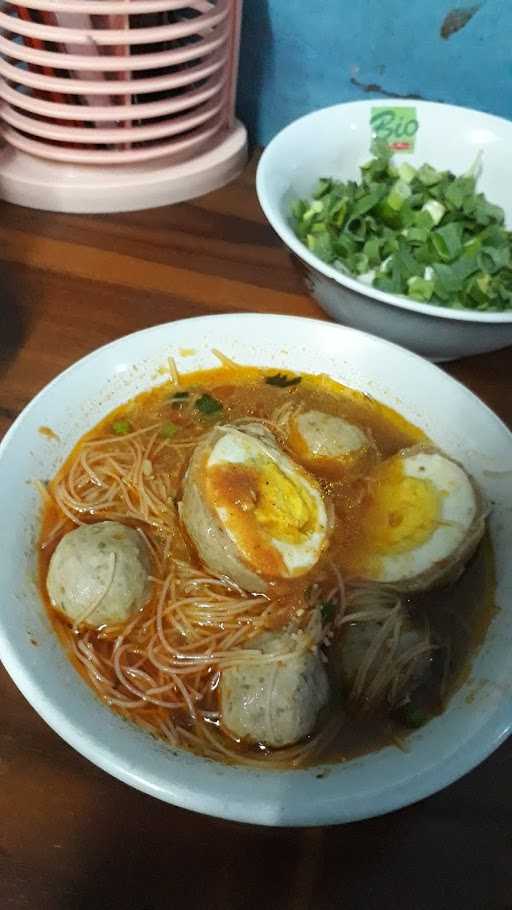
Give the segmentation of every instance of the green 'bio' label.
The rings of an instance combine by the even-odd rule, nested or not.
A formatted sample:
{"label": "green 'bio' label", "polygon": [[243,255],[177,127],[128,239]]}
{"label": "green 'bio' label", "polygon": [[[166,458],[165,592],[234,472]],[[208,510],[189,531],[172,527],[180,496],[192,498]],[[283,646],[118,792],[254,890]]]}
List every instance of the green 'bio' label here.
{"label": "green 'bio' label", "polygon": [[380,139],[384,139],[394,151],[410,152],[414,151],[415,143],[415,137],[419,126],[415,107],[398,107],[380,106],[371,108],[371,126],[374,136]]}

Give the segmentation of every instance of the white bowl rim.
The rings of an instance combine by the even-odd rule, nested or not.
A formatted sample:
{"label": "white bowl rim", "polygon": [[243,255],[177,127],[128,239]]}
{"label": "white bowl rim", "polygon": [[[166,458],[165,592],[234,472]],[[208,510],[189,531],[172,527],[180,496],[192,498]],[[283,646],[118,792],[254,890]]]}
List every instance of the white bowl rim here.
{"label": "white bowl rim", "polygon": [[[273,228],[284,243],[302,260],[318,272],[359,294],[405,310],[443,319],[481,323],[512,323],[512,311],[504,312],[480,312],[469,310],[454,310],[412,300],[374,288],[337,270],[314,255],[308,249],[297,237],[285,219],[281,215],[267,187],[268,172],[272,167],[272,158],[281,141],[306,121],[335,112],[363,107],[370,108],[376,104],[373,100],[360,100],[328,106],[306,114],[284,127],[265,148],[258,164],[256,178],[256,187],[259,201],[265,215]],[[487,120],[512,127],[512,122],[497,116],[460,106],[414,99],[414,104],[419,110],[429,108],[440,108],[474,114]],[[410,106],[412,102],[392,98],[394,107]]]}
{"label": "white bowl rim", "polygon": [[[417,775],[403,783],[383,784],[376,797],[377,805],[369,811],[357,803],[357,794],[348,796],[349,816],[343,815],[340,804],[328,805],[323,801],[320,815],[312,805],[305,805],[299,800],[280,806],[281,813],[276,819],[272,813],[268,801],[224,802],[206,787],[194,789],[188,786],[167,781],[163,792],[160,778],[153,774],[140,772],[125,760],[123,753],[82,730],[79,721],[55,706],[35,679],[34,674],[27,662],[19,659],[4,631],[0,616],[0,659],[11,678],[33,708],[59,736],[80,754],[111,775],[140,791],[182,808],[234,821],[274,826],[324,826],[377,817],[415,803],[440,791],[472,770],[493,752],[512,733],[512,703],[503,697],[487,723],[470,740],[472,748],[451,754],[443,763],[427,769],[420,779]],[[87,362],[92,363],[104,352],[127,340],[161,332],[192,321],[204,326],[204,337],[208,338],[208,325],[215,321],[236,324],[256,318],[271,323],[286,321],[304,324],[305,331],[312,322],[338,333],[367,337],[413,361],[427,362],[422,357],[394,343],[345,326],[304,317],[272,314],[238,313],[211,315],[179,320],[154,326],[125,335],[95,349],[69,366],[40,390],[21,412],[0,442],[0,460],[24,415],[37,406],[48,390],[64,382],[69,373]],[[492,410],[462,383],[447,374],[443,374],[448,382],[456,386],[467,397],[478,401],[478,405],[510,436],[512,432]],[[261,777],[292,774],[298,778],[312,769],[285,772],[268,770],[261,772]],[[227,774],[245,772],[243,768],[221,765]],[[210,766],[219,764],[206,759],[195,759]],[[443,372],[433,364],[428,364],[429,368]]]}

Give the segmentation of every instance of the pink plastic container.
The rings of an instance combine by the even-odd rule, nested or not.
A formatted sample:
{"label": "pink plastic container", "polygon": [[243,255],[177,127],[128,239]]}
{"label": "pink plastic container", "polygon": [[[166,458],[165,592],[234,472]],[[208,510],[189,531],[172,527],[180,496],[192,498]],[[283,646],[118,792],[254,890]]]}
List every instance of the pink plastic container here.
{"label": "pink plastic container", "polygon": [[22,3],[0,2],[0,197],[16,203],[53,210],[83,212],[120,211],[160,205],[192,197],[221,185],[238,174],[246,161],[246,134],[242,125],[233,119],[239,47],[241,0],[75,0],[26,0]]}

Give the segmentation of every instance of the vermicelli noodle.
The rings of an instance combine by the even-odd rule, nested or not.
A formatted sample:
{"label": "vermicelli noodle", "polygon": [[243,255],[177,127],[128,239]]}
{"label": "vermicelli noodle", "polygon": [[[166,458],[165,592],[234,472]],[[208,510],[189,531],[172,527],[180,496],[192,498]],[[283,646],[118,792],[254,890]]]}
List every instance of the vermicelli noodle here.
{"label": "vermicelli noodle", "polygon": [[[368,579],[360,572],[361,518],[380,486],[373,467],[423,440],[422,433],[393,412],[361,394],[330,388],[329,380],[240,367],[215,350],[222,367],[204,374],[180,375],[172,358],[168,361],[170,381],[112,413],[80,441],[54,479],[38,486],[42,496],[43,522],[39,544],[41,588],[57,632],[83,678],[106,705],[178,749],[188,749],[207,758],[244,764],[249,767],[290,768],[351,756],[404,736],[404,726],[396,712],[416,699],[430,715],[439,709],[476,641],[474,629],[485,629],[484,612],[489,610],[489,566],[482,548],[450,593],[427,589],[410,593]],[[194,451],[209,439],[250,436],[255,424],[304,475],[289,429],[298,416],[312,412],[340,417],[365,430],[372,458],[334,470],[308,460],[307,468],[325,507],[325,544],[312,568],[296,576],[274,578],[254,591],[227,571],[215,569],[200,555],[183,514],[183,492]],[[100,585],[93,599],[72,619],[48,600],[47,579],[52,556],[71,530],[113,522],[136,531],[150,565],[145,602],[124,621],[93,623],[98,607],[113,596],[122,558],[114,549],[105,551]],[[262,725],[275,732],[281,685],[288,668],[312,665],[328,680],[329,696],[307,734],[279,748],[228,730],[222,708],[223,680],[234,670],[243,679],[262,678]],[[304,493],[294,501],[296,487],[271,488],[281,462],[274,460],[263,502],[270,515],[240,487],[240,510],[260,516],[266,534],[282,534],[281,552],[297,560],[298,546],[313,523],[311,502]],[[358,656],[355,670],[345,673],[344,661],[353,642]],[[456,531],[457,522],[434,519],[432,524]],[[254,458],[244,470],[256,472]],[[232,532],[226,547],[238,542]],[[422,535],[412,520],[412,534]],[[461,623],[470,631],[461,637]]]}

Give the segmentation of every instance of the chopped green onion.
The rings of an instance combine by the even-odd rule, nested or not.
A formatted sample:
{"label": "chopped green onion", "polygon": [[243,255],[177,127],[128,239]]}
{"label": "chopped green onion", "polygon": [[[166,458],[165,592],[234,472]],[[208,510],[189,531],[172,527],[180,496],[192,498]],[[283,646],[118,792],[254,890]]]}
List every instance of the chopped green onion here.
{"label": "chopped green onion", "polygon": [[413,223],[414,227],[424,230],[428,233],[434,226],[434,221],[432,217],[427,210],[420,210],[414,214]]}
{"label": "chopped green onion", "polygon": [[430,233],[427,228],[413,226],[406,229],[403,233],[409,243],[415,246],[423,246],[426,242]]}
{"label": "chopped green onion", "polygon": [[377,266],[380,262],[380,256],[381,242],[377,237],[373,237],[366,241],[363,248],[363,253],[367,258],[370,266]]}
{"label": "chopped green onion", "polygon": [[475,186],[475,182],[473,178],[469,177],[458,177],[449,184],[445,190],[444,197],[449,206],[454,209],[461,209],[466,199],[474,196]]}
{"label": "chopped green onion", "polygon": [[410,197],[412,192],[408,182],[400,179],[395,184],[387,197],[386,201],[390,208],[398,212],[402,207],[405,201]]}
{"label": "chopped green onion", "polygon": [[373,209],[381,200],[384,194],[380,188],[364,195],[355,202],[351,212],[352,219],[360,217]]}
{"label": "chopped green onion", "polygon": [[441,203],[434,199],[431,199],[424,204],[421,211],[429,214],[434,225],[438,225],[441,221],[445,213],[446,209]]}
{"label": "chopped green onion", "polygon": [[417,174],[417,170],[413,166],[405,162],[398,166],[398,173],[400,180],[408,184],[412,183]]}
{"label": "chopped green onion", "polygon": [[304,221],[310,221],[318,214],[322,213],[323,209],[323,204],[321,200],[317,200],[315,199],[304,213],[303,218]]}
{"label": "chopped green onion", "polygon": [[432,298],[434,291],[434,281],[418,276],[412,276],[408,281],[408,296],[420,302],[428,302]]}
{"label": "chopped green onion", "polygon": [[[439,170],[426,163],[417,169],[407,162],[393,163],[392,154],[385,140],[375,140],[372,145],[373,158],[361,167],[361,181],[321,177],[312,197],[293,201],[291,212],[291,224],[297,236],[313,254],[339,272],[355,276],[362,282],[384,291],[439,306],[499,311],[512,310],[512,233],[504,227],[504,211],[475,188],[480,170],[480,157],[463,176]],[[286,386],[290,383],[278,373],[278,381],[265,380],[271,384]]]}
{"label": "chopped green onion", "polygon": [[417,172],[418,178],[423,185],[430,187],[440,183],[443,177],[443,174],[427,164],[423,164]]}
{"label": "chopped green onion", "polygon": [[327,193],[330,189],[332,185],[332,180],[324,178],[320,178],[313,194],[314,198],[320,198]]}
{"label": "chopped green onion", "polygon": [[160,437],[167,439],[171,439],[175,435],[178,430],[178,426],[171,421],[164,421],[161,427],[160,432]]}
{"label": "chopped green onion", "polygon": [[504,247],[497,248],[489,247],[483,247],[477,254],[477,261],[482,271],[491,275],[495,274],[505,267],[510,266],[510,247]]}
{"label": "chopped green onion", "polygon": [[195,401],[195,408],[204,415],[213,415],[223,410],[223,405],[216,399],[211,396],[206,392]]}
{"label": "chopped green onion", "polygon": [[290,377],[283,373],[278,373],[271,376],[265,377],[265,383],[274,386],[282,388],[290,387],[299,384],[301,381],[301,377]]}
{"label": "chopped green onion", "polygon": [[466,173],[465,177],[466,176],[474,177],[476,181],[481,174],[483,158],[483,152],[481,148],[477,153],[475,159],[470,167]]}
{"label": "chopped green onion", "polygon": [[452,222],[442,227],[440,227],[431,233],[431,240],[436,254],[441,261],[451,262],[455,259],[462,253],[463,245],[462,240],[463,230],[461,225]]}
{"label": "chopped green onion", "polygon": [[126,419],[122,418],[115,420],[112,424],[112,432],[117,435],[124,435],[129,434],[132,430],[132,424]]}
{"label": "chopped green onion", "polygon": [[307,235],[307,245],[310,251],[312,252],[324,261],[331,262],[335,256],[334,250],[330,236],[327,234],[323,234],[316,236],[312,233]]}

